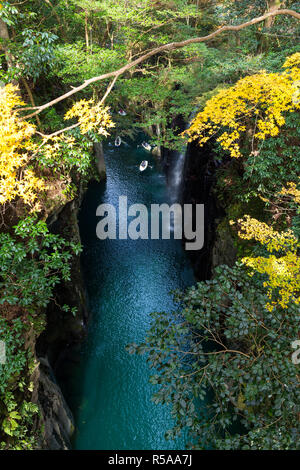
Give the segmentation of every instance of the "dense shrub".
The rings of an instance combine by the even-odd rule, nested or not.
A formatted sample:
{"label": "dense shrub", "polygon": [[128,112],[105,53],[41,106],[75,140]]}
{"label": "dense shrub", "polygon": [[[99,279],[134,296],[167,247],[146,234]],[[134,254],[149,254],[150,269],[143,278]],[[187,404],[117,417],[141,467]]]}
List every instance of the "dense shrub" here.
{"label": "dense shrub", "polygon": [[298,418],[300,397],[297,365],[293,365],[291,341],[298,338],[300,308],[291,302],[285,310],[278,306],[270,313],[266,308],[268,298],[262,286],[261,276],[249,277],[241,266],[234,267],[219,266],[213,280],[199,283],[182,294],[177,294],[176,298],[180,303],[180,309],[172,315],[162,312],[153,314],[153,323],[145,343],[139,346],[130,345],[130,352],[148,353],[149,366],[159,372],[153,372],[151,382],[159,387],[153,398],[156,403],[170,403],[176,424],[167,437],[172,437],[187,428],[192,446],[197,448],[242,449],[299,449],[299,425]]}

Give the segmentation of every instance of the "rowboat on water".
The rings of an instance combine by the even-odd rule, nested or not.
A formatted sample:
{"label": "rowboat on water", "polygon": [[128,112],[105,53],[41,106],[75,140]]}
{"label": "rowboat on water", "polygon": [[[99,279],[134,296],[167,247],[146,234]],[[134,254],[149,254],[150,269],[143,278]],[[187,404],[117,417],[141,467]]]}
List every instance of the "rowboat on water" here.
{"label": "rowboat on water", "polygon": [[151,146],[150,144],[146,142],[142,142],[142,144],[141,144],[144,149],[148,151],[151,151]]}
{"label": "rowboat on water", "polygon": [[148,166],[148,161],[144,160],[145,161],[142,161],[139,167],[139,169],[141,172],[145,170]]}
{"label": "rowboat on water", "polygon": [[122,141],[120,137],[121,136],[117,136],[115,140],[115,146],[119,147],[121,145]]}

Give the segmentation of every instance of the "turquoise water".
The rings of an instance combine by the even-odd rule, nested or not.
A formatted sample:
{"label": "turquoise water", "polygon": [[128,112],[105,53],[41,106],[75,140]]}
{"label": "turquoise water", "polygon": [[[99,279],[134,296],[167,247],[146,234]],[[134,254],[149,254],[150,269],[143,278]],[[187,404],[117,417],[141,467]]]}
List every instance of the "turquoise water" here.
{"label": "turquoise water", "polygon": [[[118,207],[118,198],[122,195],[128,197],[128,204],[137,203],[146,204],[168,202],[172,196],[166,187],[165,179],[154,159],[143,150],[134,145],[107,148],[105,154],[107,169],[107,183],[93,183],[88,189],[80,214],[80,228],[83,245],[82,266],[88,294],[91,317],[87,338],[78,351],[78,360],[68,372],[68,377],[64,387],[67,398],[75,417],[76,431],[73,444],[75,449],[123,450],[140,450],[185,449],[184,436],[175,441],[165,441],[164,434],[172,425],[169,408],[155,405],[150,401],[155,388],[149,382],[150,371],[144,356],[130,356],[124,348],[129,342],[142,342],[150,323],[149,313],[162,310],[171,313],[174,306],[169,291],[193,284],[194,280],[192,269],[179,241],[169,240],[99,240],[96,236],[96,226],[99,219],[96,215],[96,207],[102,203],[110,203]],[[154,167],[140,173],[137,166],[146,157]]]}

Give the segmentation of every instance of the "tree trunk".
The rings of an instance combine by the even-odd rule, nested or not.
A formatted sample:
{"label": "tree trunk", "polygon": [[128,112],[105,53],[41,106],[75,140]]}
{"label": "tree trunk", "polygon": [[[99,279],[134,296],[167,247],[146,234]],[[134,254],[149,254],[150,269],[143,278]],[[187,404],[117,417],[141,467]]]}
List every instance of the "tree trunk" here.
{"label": "tree trunk", "polygon": [[[266,52],[269,48],[270,39],[268,34],[270,31],[273,25],[275,20],[275,16],[272,16],[267,18],[264,22],[264,31],[265,32],[260,35],[260,43],[258,47],[258,51],[259,53]],[[273,12],[273,11],[277,10],[281,7],[284,2],[281,0],[269,0],[268,3],[268,8],[265,13]]]}
{"label": "tree trunk", "polygon": [[0,39],[4,41],[3,42],[1,48],[4,50],[8,68],[12,66],[12,60],[10,54],[9,54],[7,45],[9,40],[9,34],[7,25],[0,17]]}
{"label": "tree trunk", "polygon": [[[2,45],[0,45],[0,49],[4,50],[7,67],[8,70],[13,67],[13,57],[10,53],[8,47],[8,43],[10,38],[8,28],[6,23],[0,18],[0,38],[2,41]],[[12,79],[11,81],[13,85],[18,86],[18,82],[16,79]],[[18,94],[20,94],[19,91]]]}
{"label": "tree trunk", "polygon": [[235,34],[236,46],[239,47],[241,46],[241,41],[239,32],[237,31]]}
{"label": "tree trunk", "polygon": [[[34,107],[36,106],[31,90],[29,85],[24,77],[22,77],[22,81],[26,90],[28,97],[32,106]],[[43,131],[43,130],[39,116],[36,116],[36,119],[40,130]]]}
{"label": "tree trunk", "polygon": [[85,34],[86,48],[87,54],[89,50],[89,43],[88,26],[88,13],[86,9],[85,11]]}

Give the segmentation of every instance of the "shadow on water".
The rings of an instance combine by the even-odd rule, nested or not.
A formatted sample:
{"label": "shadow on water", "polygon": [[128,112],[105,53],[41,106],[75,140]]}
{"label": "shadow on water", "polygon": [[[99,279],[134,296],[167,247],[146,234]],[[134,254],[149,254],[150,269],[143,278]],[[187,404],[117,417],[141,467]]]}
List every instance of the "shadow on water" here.
{"label": "shadow on water", "polygon": [[[124,348],[129,342],[142,342],[150,324],[150,312],[155,311],[165,311],[171,314],[174,305],[170,291],[193,284],[194,280],[192,269],[179,240],[99,240],[96,236],[96,226],[100,219],[96,215],[96,209],[100,203],[109,203],[118,208],[118,196],[128,196],[128,204],[143,203],[150,209],[150,203],[169,202],[164,177],[152,156],[134,144],[128,147],[107,147],[105,154],[107,169],[107,182],[90,184],[83,202],[80,214],[80,228],[83,245],[82,266],[89,302],[90,317],[87,339],[72,352],[73,360],[63,372],[64,379],[62,385],[67,400],[75,416],[76,428],[73,445],[75,449],[142,450],[185,449],[185,440],[183,436],[175,441],[165,441],[164,434],[172,425],[170,410],[165,406],[157,406],[150,400],[155,388],[149,382],[150,372],[144,356],[130,356]],[[140,174],[138,167],[142,159],[148,159],[152,167]]]}

